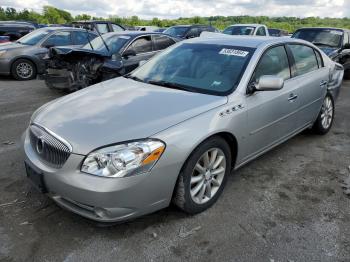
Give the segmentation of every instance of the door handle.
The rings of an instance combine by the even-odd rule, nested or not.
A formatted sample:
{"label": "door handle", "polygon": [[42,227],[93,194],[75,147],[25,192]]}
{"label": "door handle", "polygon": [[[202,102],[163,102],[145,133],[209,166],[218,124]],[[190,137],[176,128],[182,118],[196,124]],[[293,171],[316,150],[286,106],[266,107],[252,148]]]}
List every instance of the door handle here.
{"label": "door handle", "polygon": [[320,87],[323,87],[329,83],[325,80],[322,80],[320,83]]}
{"label": "door handle", "polygon": [[288,101],[292,101],[291,102],[297,99],[298,97],[298,96],[292,93],[292,94],[289,95]]}

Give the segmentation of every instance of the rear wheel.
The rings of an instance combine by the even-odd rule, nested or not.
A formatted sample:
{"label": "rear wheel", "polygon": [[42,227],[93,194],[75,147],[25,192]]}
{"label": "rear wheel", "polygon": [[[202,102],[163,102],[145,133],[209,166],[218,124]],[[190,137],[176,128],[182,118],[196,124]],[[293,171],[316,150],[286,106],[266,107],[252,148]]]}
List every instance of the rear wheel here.
{"label": "rear wheel", "polygon": [[344,73],[344,79],[349,80],[350,80],[350,69],[347,69]]}
{"label": "rear wheel", "polygon": [[24,59],[17,59],[13,64],[11,70],[12,76],[17,80],[30,80],[35,78],[36,76],[36,68],[34,64],[30,60]]}
{"label": "rear wheel", "polygon": [[334,101],[331,95],[327,93],[327,95],[324,99],[321,110],[315,123],[314,122],[313,130],[318,134],[324,135],[324,134],[328,133],[332,126],[334,118],[334,114],[335,110],[334,105]]}
{"label": "rear wheel", "polygon": [[187,213],[194,214],[201,212],[205,210],[215,203],[221,194],[225,185],[231,169],[231,154],[230,149],[226,141],[220,137],[212,137],[197,147],[186,162],[181,173],[180,173],[173,200],[176,205]]}

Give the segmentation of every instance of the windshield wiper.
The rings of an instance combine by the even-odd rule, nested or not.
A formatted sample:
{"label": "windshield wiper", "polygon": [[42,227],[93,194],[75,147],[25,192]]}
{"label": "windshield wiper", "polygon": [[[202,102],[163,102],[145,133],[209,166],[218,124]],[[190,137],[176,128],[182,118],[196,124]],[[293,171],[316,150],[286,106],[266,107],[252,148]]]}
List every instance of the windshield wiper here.
{"label": "windshield wiper", "polygon": [[320,45],[332,47],[336,47],[334,46],[329,44],[318,42],[311,42],[315,45]]}
{"label": "windshield wiper", "polygon": [[135,76],[126,75],[123,77],[130,79],[135,80],[133,81],[144,82],[143,80]]}
{"label": "windshield wiper", "polygon": [[164,87],[175,89],[187,91],[193,92],[193,90],[192,90],[187,86],[175,83],[164,81],[148,80],[147,83]]}

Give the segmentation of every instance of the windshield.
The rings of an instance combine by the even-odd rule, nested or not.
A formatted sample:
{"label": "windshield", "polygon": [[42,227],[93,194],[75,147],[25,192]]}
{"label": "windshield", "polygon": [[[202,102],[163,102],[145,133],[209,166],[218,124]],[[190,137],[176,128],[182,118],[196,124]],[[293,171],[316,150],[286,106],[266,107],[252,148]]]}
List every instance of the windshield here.
{"label": "windshield", "polygon": [[238,84],[248,62],[255,49],[243,47],[209,44],[187,43],[181,43],[171,47],[160,53],[148,62],[134,71],[129,77],[138,81],[146,82],[171,88],[183,89],[188,91],[218,95],[226,95],[232,92]]}
{"label": "windshield", "polygon": [[186,27],[174,26],[176,27],[171,27],[165,30],[163,33],[176,37],[183,37],[189,28],[190,27]]}
{"label": "windshield", "polygon": [[247,26],[231,26],[227,28],[223,31],[224,34],[235,35],[252,35],[254,32],[255,27]]}
{"label": "windshield", "polygon": [[302,39],[311,42],[316,45],[322,46],[322,45],[330,47],[338,47],[340,46],[343,33],[341,30],[325,29],[302,29],[297,31],[296,31],[292,37],[295,38]]}
{"label": "windshield", "polygon": [[[120,35],[116,35],[112,33],[112,35],[110,35],[106,34],[102,36],[104,41],[108,47],[110,52],[110,53],[114,54],[120,51],[120,50],[125,44],[125,43],[129,41],[130,37],[131,36]],[[94,50],[103,51],[107,51],[105,45],[102,40],[101,37],[96,37],[95,39],[91,41],[91,45],[88,43],[82,48],[87,49],[93,49],[90,47],[92,46]]]}
{"label": "windshield", "polygon": [[52,30],[46,29],[38,29],[24,36],[18,40],[17,41],[18,43],[28,45],[35,45],[54,30],[50,29]]}

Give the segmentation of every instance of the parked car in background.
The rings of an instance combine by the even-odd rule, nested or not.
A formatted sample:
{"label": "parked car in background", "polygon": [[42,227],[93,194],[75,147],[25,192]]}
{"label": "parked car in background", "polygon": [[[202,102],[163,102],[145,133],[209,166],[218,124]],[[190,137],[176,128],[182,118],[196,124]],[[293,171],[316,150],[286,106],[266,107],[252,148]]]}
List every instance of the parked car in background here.
{"label": "parked car in background", "polygon": [[268,30],[270,36],[278,37],[289,36],[289,35],[288,31],[280,29],[270,28]]}
{"label": "parked car in background", "polygon": [[14,41],[31,32],[35,30],[36,29],[35,25],[26,22],[6,21],[0,21],[0,36],[8,36],[10,39],[10,41]]}
{"label": "parked car in background", "polygon": [[18,80],[27,80],[34,79],[38,73],[43,73],[45,70],[45,63],[43,58],[48,52],[50,47],[57,46],[81,46],[86,44],[89,40],[93,40],[97,35],[96,33],[87,31],[83,29],[73,28],[64,28],[66,27],[58,28],[49,27],[45,28],[37,29],[14,42],[0,45],[0,75],[11,75]]}
{"label": "parked car in background", "polygon": [[160,28],[156,26],[135,26],[135,29],[138,31],[143,31],[154,32]]}
{"label": "parked car in background", "polygon": [[155,30],[154,31],[154,32],[158,32],[162,33],[168,28],[159,28]]}
{"label": "parked car in background", "polygon": [[0,43],[5,43],[10,42],[10,37],[8,36],[0,36]]}
{"label": "parked car in background", "polygon": [[331,58],[332,60],[342,64],[345,70],[345,77],[350,80],[350,30],[346,29],[332,28],[301,28],[296,31],[292,36],[292,38],[302,39],[310,42],[317,46]]}
{"label": "parked car in background", "polygon": [[45,80],[46,84],[49,88],[64,89],[72,92],[86,87],[93,84],[129,73],[137,67],[141,61],[146,61],[160,51],[176,43],[178,40],[170,36],[159,33],[134,31],[126,31],[122,32],[108,33],[95,39],[81,48],[67,48],[59,47],[51,49],[47,63],[47,71],[41,78]]}
{"label": "parked car in background", "polygon": [[177,25],[179,26],[174,26],[170,27],[163,32],[164,33],[172,36],[175,37],[183,39],[188,39],[192,38],[199,37],[202,32],[219,32],[217,29],[211,26],[207,25]]}
{"label": "parked car in background", "polygon": [[121,25],[107,21],[94,20],[91,20],[87,21],[80,21],[72,22],[72,26],[76,28],[82,28],[94,31],[98,33],[103,34],[110,32],[116,32],[125,31],[125,28]]}
{"label": "parked car in background", "polygon": [[223,32],[224,34],[233,35],[241,35],[260,36],[269,36],[269,32],[267,27],[265,26],[267,25],[257,24],[234,24],[236,25],[232,25],[224,29]]}
{"label": "parked car in background", "polygon": [[[44,105],[33,114],[30,124],[23,137],[27,176],[40,191],[47,194],[60,206],[85,217],[98,221],[107,222],[125,221],[166,207],[172,202],[190,215],[204,211],[214,204],[220,196],[231,172],[306,129],[311,128],[318,134],[326,134],[332,127],[334,116],[334,100],[328,89],[330,74],[337,65],[315,46],[305,41],[287,38],[264,38],[218,35],[209,40],[203,37],[183,41],[165,50],[127,76],[106,81]],[[337,84],[341,85],[341,73]]]}

